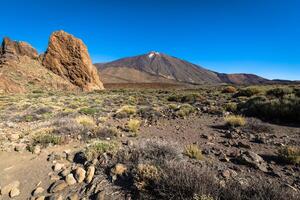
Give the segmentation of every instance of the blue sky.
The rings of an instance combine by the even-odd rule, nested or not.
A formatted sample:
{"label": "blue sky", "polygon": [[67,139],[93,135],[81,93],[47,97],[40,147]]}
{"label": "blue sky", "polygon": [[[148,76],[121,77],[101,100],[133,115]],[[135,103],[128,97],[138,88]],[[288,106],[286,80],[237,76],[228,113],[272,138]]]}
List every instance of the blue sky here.
{"label": "blue sky", "polygon": [[142,54],[154,50],[187,60],[219,72],[233,73],[237,72],[254,73],[271,79],[275,78],[296,80],[300,80],[300,1],[296,0],[125,0],[37,0],[9,0],[11,1],[1,1],[0,21],[1,19],[0,37],[8,36],[13,39],[27,41],[41,52],[45,51],[49,36],[53,31],[62,29],[84,40],[94,62],[105,62],[124,57]]}

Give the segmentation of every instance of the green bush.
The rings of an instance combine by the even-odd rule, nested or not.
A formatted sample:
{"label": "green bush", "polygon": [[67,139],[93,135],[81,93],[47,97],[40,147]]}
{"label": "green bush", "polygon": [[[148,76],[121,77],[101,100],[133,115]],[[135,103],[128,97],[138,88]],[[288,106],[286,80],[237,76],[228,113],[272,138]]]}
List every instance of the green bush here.
{"label": "green bush", "polygon": [[183,117],[183,118],[189,115],[194,112],[195,112],[195,108],[192,106],[188,104],[183,104],[185,105],[180,106],[178,110],[177,108],[176,115],[176,116]]}
{"label": "green bush", "polygon": [[284,147],[280,149],[279,148],[278,155],[279,157],[286,162],[292,164],[300,164],[300,147],[293,147],[287,146],[285,147]]}
{"label": "green bush", "polygon": [[222,91],[222,93],[236,93],[237,91],[238,90],[234,87],[232,86],[229,86],[225,87]]}
{"label": "green bush", "polygon": [[243,103],[238,106],[240,111],[242,111],[245,115],[260,118],[265,120],[269,120],[279,122],[283,122],[300,123],[300,99],[291,97],[283,99],[274,99],[268,100],[267,98],[263,97],[256,97],[251,99],[250,99],[245,103]]}
{"label": "green bush", "polygon": [[170,101],[176,102],[187,103],[193,103],[197,101],[200,97],[200,95],[196,93],[190,93],[188,94],[182,94],[178,95],[172,94],[174,95],[169,96],[167,100]]}
{"label": "green bush", "polygon": [[278,98],[282,98],[285,95],[290,94],[294,91],[290,88],[286,87],[282,87],[280,88],[275,88],[271,89],[266,92],[267,95],[274,96]]}
{"label": "green bush", "polygon": [[95,108],[91,108],[85,107],[87,108],[83,108],[79,110],[79,113],[87,115],[94,115],[99,111]]}
{"label": "green bush", "polygon": [[242,96],[249,97],[256,95],[262,92],[262,89],[258,87],[246,87],[248,88],[244,88],[239,91],[236,95],[236,97]]}

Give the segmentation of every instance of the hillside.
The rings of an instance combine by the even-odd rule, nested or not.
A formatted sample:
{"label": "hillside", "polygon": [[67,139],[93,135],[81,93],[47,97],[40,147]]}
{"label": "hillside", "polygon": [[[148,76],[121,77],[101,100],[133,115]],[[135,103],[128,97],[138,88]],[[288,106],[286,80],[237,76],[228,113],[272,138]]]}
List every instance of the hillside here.
{"label": "hillside", "polygon": [[100,64],[95,64],[101,73],[102,75],[103,82],[107,84],[114,83],[158,83],[156,82],[165,83],[179,83],[202,84],[218,84],[222,83],[239,84],[254,84],[267,83],[268,80],[258,76],[250,74],[226,74],[215,72],[189,62],[158,52],[150,52],[147,54],[120,59],[112,62]]}

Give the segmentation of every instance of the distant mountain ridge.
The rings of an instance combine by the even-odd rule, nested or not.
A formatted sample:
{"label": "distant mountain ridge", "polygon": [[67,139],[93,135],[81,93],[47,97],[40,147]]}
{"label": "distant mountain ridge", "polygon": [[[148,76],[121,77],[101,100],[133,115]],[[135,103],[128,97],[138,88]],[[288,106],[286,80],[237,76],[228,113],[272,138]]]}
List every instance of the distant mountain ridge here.
{"label": "distant mountain ridge", "polygon": [[161,82],[162,83],[178,83],[201,84],[219,84],[223,83],[238,84],[259,84],[268,83],[270,80],[258,76],[253,74],[227,74],[215,72],[184,60],[161,53],[153,51],[146,54],[137,56],[124,58],[111,62],[98,64],[94,64],[99,70],[101,72],[103,83],[153,83]]}

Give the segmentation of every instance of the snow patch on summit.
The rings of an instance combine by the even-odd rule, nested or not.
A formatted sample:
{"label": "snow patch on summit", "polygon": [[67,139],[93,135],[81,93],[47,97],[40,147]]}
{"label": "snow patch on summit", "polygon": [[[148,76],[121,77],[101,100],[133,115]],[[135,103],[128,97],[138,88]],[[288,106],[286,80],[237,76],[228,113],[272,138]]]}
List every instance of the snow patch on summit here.
{"label": "snow patch on summit", "polygon": [[160,55],[160,53],[158,52],[153,51],[149,53],[148,56],[150,58],[154,57],[156,55]]}

